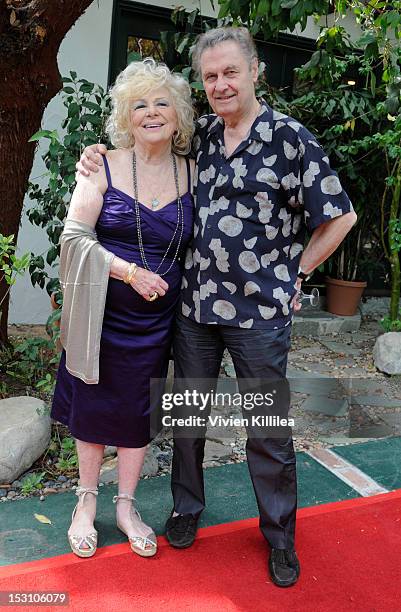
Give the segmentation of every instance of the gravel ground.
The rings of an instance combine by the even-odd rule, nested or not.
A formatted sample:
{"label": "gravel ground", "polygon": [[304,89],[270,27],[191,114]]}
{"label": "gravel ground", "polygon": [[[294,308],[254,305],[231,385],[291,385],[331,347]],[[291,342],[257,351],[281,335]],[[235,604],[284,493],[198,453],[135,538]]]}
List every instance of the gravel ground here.
{"label": "gravel ground", "polygon": [[[293,430],[295,450],[306,451],[339,443],[344,444],[359,442],[374,438],[401,434],[401,409],[393,406],[380,406],[380,400],[401,400],[401,376],[390,377],[376,371],[372,356],[375,339],[382,331],[377,321],[366,316],[358,332],[326,336],[318,339],[313,337],[294,337],[288,361],[289,377],[295,376],[304,381],[303,372],[306,377],[317,376],[326,380],[338,379],[346,385],[352,383],[355,395],[369,397],[373,405],[360,406],[353,403],[351,414],[330,414],[303,409],[308,393],[293,392],[291,414],[296,423]],[[227,429],[212,428],[208,430],[205,457],[205,467],[246,461],[245,446],[246,441],[245,428],[231,427]],[[169,473],[173,448],[171,431],[165,431],[163,437],[154,441],[148,454],[142,479]],[[48,494],[64,491],[77,485],[77,478],[61,475],[43,482],[43,489],[32,494],[44,499]],[[105,454],[100,486],[115,481],[115,448],[107,447]],[[7,485],[0,485],[0,502],[24,498],[21,492],[21,482],[23,474],[18,480]],[[224,354],[220,377],[230,378],[234,376],[233,366],[228,354]],[[32,334],[32,326],[15,326],[11,333],[16,335]],[[34,333],[41,336],[44,332],[43,326],[34,326]],[[341,400],[341,394],[335,391],[333,401]],[[36,463],[30,471],[36,471],[41,468]]]}

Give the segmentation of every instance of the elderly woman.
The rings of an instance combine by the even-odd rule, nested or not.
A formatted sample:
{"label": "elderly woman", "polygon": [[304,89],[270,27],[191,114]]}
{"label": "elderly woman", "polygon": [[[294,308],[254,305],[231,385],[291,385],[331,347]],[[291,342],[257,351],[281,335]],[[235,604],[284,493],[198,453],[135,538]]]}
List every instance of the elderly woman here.
{"label": "elderly woman", "polygon": [[86,177],[79,174],[61,241],[60,278],[64,296],[61,326],[61,339],[64,349],[60,363],[51,416],[68,426],[76,441],[79,462],[80,484],[76,491],[79,501],[74,511],[68,537],[73,552],[80,557],[90,557],[97,551],[97,533],[94,527],[98,478],[105,445],[117,446],[119,492],[114,498],[118,526],[128,537],[132,550],[142,556],[153,556],[157,549],[156,536],[132,505],[147,446],[150,440],[150,417],[155,401],[150,395],[150,379],[162,379],[166,376],[172,335],[172,324],[181,284],[182,257],[191,236],[193,220],[193,202],[191,194],[191,167],[187,158],[193,131],[193,111],[188,84],[183,78],[170,72],[166,66],[149,59],[132,63],[119,75],[111,91],[112,113],[106,127],[115,150],[108,152],[101,170]]}

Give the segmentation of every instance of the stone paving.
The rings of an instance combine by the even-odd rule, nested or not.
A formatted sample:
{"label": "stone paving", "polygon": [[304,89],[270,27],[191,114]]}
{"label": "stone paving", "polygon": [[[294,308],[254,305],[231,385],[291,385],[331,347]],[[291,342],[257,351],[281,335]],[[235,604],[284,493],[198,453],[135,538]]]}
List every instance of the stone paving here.
{"label": "stone paving", "polygon": [[[340,444],[350,444],[392,435],[399,435],[401,431],[401,377],[389,377],[377,371],[373,365],[372,352],[375,340],[382,330],[376,320],[366,318],[359,321],[360,325],[358,331],[337,333],[318,337],[294,335],[288,363],[288,377],[290,382],[292,406],[290,415],[295,421],[293,433],[296,450],[310,452]],[[209,427],[206,438],[205,457],[205,468],[222,464],[243,462],[246,458],[245,449],[246,436],[244,427],[226,426],[228,427]],[[157,440],[153,443],[159,463],[159,473],[169,473],[172,451],[172,433],[165,430],[163,440]],[[219,382],[225,379],[235,379],[235,372],[230,355],[226,352],[223,359]],[[220,413],[216,406],[211,415]]]}
{"label": "stone paving", "polygon": [[[338,333],[319,337],[294,335],[288,363],[288,374],[292,395],[291,415],[295,421],[293,432],[296,450],[311,450],[329,447],[336,444],[349,444],[392,435],[399,435],[401,431],[401,377],[389,377],[377,371],[373,365],[372,352],[376,337],[383,331],[375,320],[365,318],[360,323],[358,331]],[[224,438],[210,432],[208,438],[214,440],[213,452],[209,453],[207,443],[205,459],[207,465],[245,460],[245,429],[241,428],[230,433],[232,453],[229,460],[224,450],[219,461],[215,456],[215,443],[225,444]],[[226,353],[223,359],[221,377],[236,377],[230,356]]]}
{"label": "stone paving", "polygon": [[[335,321],[337,332],[323,335],[315,325],[321,314],[309,310],[303,317],[304,323],[298,318],[294,330],[288,364],[288,375],[291,391],[291,416],[295,422],[293,432],[295,449],[312,453],[335,445],[348,444],[401,434],[401,376],[389,377],[377,371],[373,363],[372,354],[375,339],[382,332],[376,312],[368,312],[367,316],[356,315],[352,322],[324,313],[324,321],[328,315],[332,329]],[[245,428],[229,425],[225,427],[209,427],[206,438],[205,467],[245,461]],[[170,472],[172,452],[172,432],[166,429],[152,444],[146,459],[142,476],[146,478]],[[117,469],[114,447],[107,447],[101,475],[101,483],[108,484],[117,481]],[[229,353],[224,353],[219,380],[235,379],[235,372]],[[74,478],[68,483],[59,483],[63,488],[76,485]],[[216,407],[212,413],[218,414],[220,410]],[[172,367],[169,375],[171,388]]]}

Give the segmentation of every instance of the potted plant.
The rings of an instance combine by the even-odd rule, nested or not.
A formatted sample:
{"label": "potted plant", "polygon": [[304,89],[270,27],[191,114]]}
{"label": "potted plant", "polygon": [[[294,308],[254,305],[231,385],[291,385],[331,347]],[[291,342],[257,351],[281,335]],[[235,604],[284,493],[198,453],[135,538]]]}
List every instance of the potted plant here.
{"label": "potted plant", "polygon": [[371,181],[372,174],[377,174],[377,160],[372,157],[358,159],[355,155],[354,141],[369,135],[376,126],[376,103],[374,93],[358,80],[357,76],[364,64],[364,59],[359,48],[353,44],[342,27],[334,27],[322,30],[317,43],[318,49],[304,66],[296,70],[295,97],[290,104],[290,114],[298,119],[315,135],[329,157],[331,164],[337,171],[342,184],[349,196],[359,219],[340,246],[319,269],[325,278],[326,286],[326,309],[335,314],[344,315],[354,315],[367,282],[366,273],[368,266],[364,265],[373,245],[377,244],[379,236],[371,236],[371,231],[375,232],[377,212]]}
{"label": "potted plant", "polygon": [[361,265],[363,254],[366,253],[367,241],[366,228],[369,215],[368,209],[362,208],[356,211],[358,215],[358,221],[332,256],[325,267],[328,274],[325,276],[326,292],[326,310],[331,313],[344,316],[351,316],[356,313],[364,290],[367,285],[367,281],[362,279]]}

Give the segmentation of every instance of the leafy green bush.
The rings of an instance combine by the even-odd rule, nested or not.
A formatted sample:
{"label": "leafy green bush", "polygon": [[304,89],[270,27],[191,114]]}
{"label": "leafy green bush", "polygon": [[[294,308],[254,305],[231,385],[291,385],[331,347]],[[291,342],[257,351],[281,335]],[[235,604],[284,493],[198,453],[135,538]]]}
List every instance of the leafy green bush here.
{"label": "leafy green bush", "polygon": [[[235,24],[248,26],[254,34],[270,39],[287,28],[292,32],[296,26],[305,27],[308,16],[322,17],[316,52],[299,73],[304,91],[298,91],[298,100],[293,100],[294,114],[316,133],[329,154],[336,157],[334,163],[354,203],[359,218],[357,224],[327,264],[334,275],[351,281],[363,274],[385,267],[391,290],[389,319],[397,322],[401,289],[400,234],[399,226],[401,215],[401,44],[401,0],[395,0],[391,3],[356,0],[315,0],[304,2],[293,0],[220,0],[220,17],[225,17]],[[352,16],[360,29],[361,37],[353,42],[342,24],[345,16]]]}
{"label": "leafy green bush", "polygon": [[31,494],[42,489],[43,487],[42,481],[45,475],[45,472],[34,472],[36,473],[31,473],[27,475],[22,479],[21,484],[21,491],[22,495],[26,496]]}
{"label": "leafy green bush", "polygon": [[9,288],[0,301],[0,321],[1,319],[1,307],[12,286],[15,282],[17,277],[23,275],[30,263],[30,254],[26,253],[18,258],[15,254],[16,247],[15,246],[14,235],[6,236],[0,233],[0,281],[1,283],[4,279]]}
{"label": "leafy green bush", "polygon": [[367,280],[371,282],[380,275],[384,277],[386,273],[385,259],[381,247],[379,227],[379,206],[385,174],[382,162],[382,153],[375,148],[361,154],[356,154],[355,141],[370,135],[372,131],[379,130],[386,118],[378,106],[378,101],[385,96],[384,88],[379,92],[371,87],[370,65],[358,45],[352,42],[348,34],[340,27],[333,31],[329,29],[323,30],[318,40],[318,49],[304,66],[296,70],[297,80],[294,99],[290,103],[291,113],[315,134],[330,157],[331,164],[335,167],[358,215],[358,221],[336,251],[324,265],[325,275],[349,281]]}
{"label": "leafy green bush", "polygon": [[31,137],[30,141],[38,141],[44,138],[49,139],[49,146],[43,156],[47,171],[48,184],[44,187],[30,182],[28,194],[31,200],[37,203],[27,212],[30,222],[46,229],[50,244],[45,256],[41,255],[32,256],[29,269],[33,286],[37,284],[42,288],[46,287],[49,295],[59,289],[58,276],[52,276],[46,270],[46,263],[53,267],[59,257],[59,241],[71,196],[75,186],[75,165],[85,146],[100,142],[108,143],[104,130],[105,121],[110,111],[110,99],[102,87],[83,79],[78,79],[76,72],[70,72],[70,77],[63,77],[64,86],[62,92],[63,105],[66,109],[66,117],[61,124],[62,134],[55,130],[40,130]]}
{"label": "leafy green bush", "polygon": [[71,437],[68,436],[63,438],[60,445],[60,451],[56,466],[61,473],[71,475],[75,474],[78,467],[78,459],[76,451],[75,440]]}
{"label": "leafy green bush", "polygon": [[[75,164],[86,145],[103,142],[110,147],[104,128],[105,122],[110,110],[110,98],[102,87],[83,79],[78,79],[76,72],[70,72],[70,77],[63,77],[62,100],[66,110],[66,116],[61,125],[63,132],[55,130],[40,130],[31,137],[30,141],[49,140],[49,145],[42,157],[46,166],[47,183],[44,187],[30,182],[29,197],[35,204],[28,212],[28,217],[31,223],[46,229],[50,245],[45,254],[33,255],[29,267],[32,283],[46,289],[49,294],[56,293],[56,302],[61,303],[58,278],[46,270],[46,264],[54,268],[59,258],[59,241],[71,196],[75,186]],[[180,72],[188,81],[191,87],[195,106],[199,115],[208,112],[209,108],[202,82],[198,81],[191,67],[190,50],[196,36],[195,21],[200,18],[198,9],[188,13],[184,8],[178,8],[171,12],[176,31],[161,32],[161,47],[165,61],[173,71]],[[265,65],[260,63],[257,95],[265,95],[276,103],[277,110],[285,110],[285,100],[267,85],[264,74]],[[215,20],[206,20],[202,17],[202,26],[206,29],[215,26]],[[142,59],[138,53],[133,52],[128,55],[128,62]],[[59,313],[54,313],[52,322],[59,317]]]}
{"label": "leafy green bush", "polygon": [[1,368],[5,374],[32,389],[36,389],[46,393],[51,393],[53,389],[55,371],[59,358],[55,351],[54,343],[51,339],[43,338],[27,338],[20,341],[16,340],[12,340],[11,345],[1,352]]}
{"label": "leafy green bush", "polygon": [[390,316],[383,317],[380,322],[385,332],[401,332],[401,310],[399,313],[399,317],[396,319],[391,319]]}

